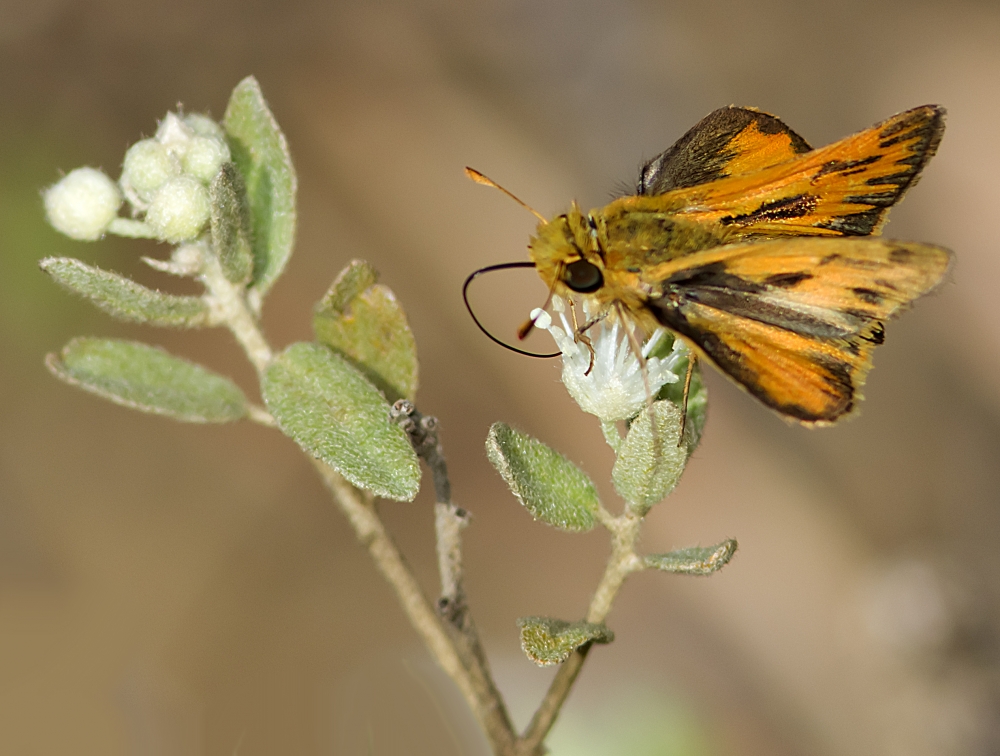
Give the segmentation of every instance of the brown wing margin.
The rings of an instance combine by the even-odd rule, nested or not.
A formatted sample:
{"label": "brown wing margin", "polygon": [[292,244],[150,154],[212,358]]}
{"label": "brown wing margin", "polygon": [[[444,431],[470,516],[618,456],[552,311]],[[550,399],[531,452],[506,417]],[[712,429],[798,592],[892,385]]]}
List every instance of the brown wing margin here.
{"label": "brown wing margin", "polygon": [[687,188],[726,177],[759,170],[791,159],[812,149],[807,142],[775,116],[750,108],[730,106],[712,112],[693,127],[668,149],[642,166],[636,191],[637,195],[654,196],[674,189]]}

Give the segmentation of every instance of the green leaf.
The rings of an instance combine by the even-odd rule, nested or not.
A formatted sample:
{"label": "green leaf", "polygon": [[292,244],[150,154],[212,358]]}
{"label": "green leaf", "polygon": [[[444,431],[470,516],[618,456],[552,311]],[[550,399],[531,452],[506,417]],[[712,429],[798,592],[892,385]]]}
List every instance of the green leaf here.
{"label": "green leaf", "polygon": [[495,423],[490,429],[486,443],[487,456],[515,495],[534,517],[563,530],[579,532],[590,530],[594,525],[594,515],[599,507],[597,492],[589,477],[573,463],[543,443],[502,423]]}
{"label": "green leaf", "polygon": [[100,309],[119,319],[161,326],[184,327],[198,327],[208,323],[209,309],[200,297],[169,295],[147,288],[123,276],[91,266],[73,258],[46,258],[39,262],[40,268],[62,286],[88,299]]}
{"label": "green leaf", "polygon": [[[689,455],[693,452],[700,442],[705,424],[708,404],[707,389],[703,380],[700,362],[696,362],[692,374],[687,403],[687,415],[684,433],[685,444]],[[657,395],[656,399],[667,399],[673,402],[680,408],[683,404],[684,383],[690,356],[679,361],[675,369],[681,380],[675,383],[665,384]],[[656,348],[658,352],[664,347],[659,343]],[[671,343],[663,338],[663,342]]]}
{"label": "green leaf", "polygon": [[420,472],[417,458],[404,431],[389,419],[389,405],[375,387],[344,359],[322,345],[310,343],[296,343],[277,357],[264,374],[262,391],[265,402],[283,432],[297,442],[306,452],[330,465],[354,485],[371,491],[381,497],[405,501],[413,500],[419,490]]}
{"label": "green leaf", "polygon": [[225,276],[233,284],[245,284],[252,278],[254,255],[251,243],[251,220],[244,181],[234,163],[224,163],[210,185],[211,213],[210,219],[213,249],[218,257]]}
{"label": "green leaf", "polygon": [[58,378],[124,406],[150,413],[165,415],[181,421],[205,423],[234,421],[246,415],[246,399],[242,392],[232,381],[201,366],[172,355],[159,348],[136,342],[91,338],[77,338],[68,343],[60,355],[50,354],[46,361],[48,368]]}
{"label": "green leaf", "polygon": [[644,559],[646,566],[669,572],[696,575],[708,575],[720,569],[731,560],[738,547],[737,541],[733,539],[729,539],[717,545],[709,547],[691,547],[677,550],[662,554],[647,555]]}
{"label": "green leaf", "polygon": [[318,340],[340,354],[359,369],[392,402],[402,398],[414,400],[417,387],[418,366],[415,341],[403,310],[391,290],[376,283],[378,273],[367,263],[355,259],[341,272],[327,293],[317,306],[313,322],[314,331]]}
{"label": "green leaf", "polygon": [[684,469],[688,454],[687,445],[678,445],[680,430],[681,414],[677,405],[670,401],[655,401],[651,408],[656,424],[656,433],[651,432],[650,410],[643,411],[633,420],[620,450],[612,472],[612,481],[619,494],[628,502],[631,509],[643,516],[652,505],[662,500],[674,488]]}
{"label": "green leaf", "polygon": [[295,198],[297,183],[286,140],[265,101],[256,78],[248,77],[237,85],[232,94],[223,121],[233,158],[245,182],[252,222],[252,237],[254,260],[252,286],[262,297],[282,272],[292,252],[296,221]]}
{"label": "green leaf", "polygon": [[521,635],[522,648],[528,657],[539,666],[549,666],[561,663],[567,659],[574,650],[588,643],[610,643],[614,638],[613,632],[604,625],[584,622],[569,623],[561,620],[543,617],[527,617],[518,619]]}

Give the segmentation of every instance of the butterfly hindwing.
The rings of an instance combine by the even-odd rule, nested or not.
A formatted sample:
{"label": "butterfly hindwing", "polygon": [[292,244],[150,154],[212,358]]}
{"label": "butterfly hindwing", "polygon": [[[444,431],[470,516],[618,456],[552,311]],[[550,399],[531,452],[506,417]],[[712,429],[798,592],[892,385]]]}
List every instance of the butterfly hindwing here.
{"label": "butterfly hindwing", "polygon": [[874,239],[788,239],[732,245],[700,252],[656,267],[659,295],[647,304],[659,323],[689,339],[721,369],[772,408],[806,423],[829,422],[850,411],[870,365],[872,349],[882,341],[882,321],[933,287],[942,279],[950,260],[950,252],[940,247]]}
{"label": "butterfly hindwing", "polygon": [[659,197],[662,210],[699,222],[717,223],[745,237],[797,235],[854,236],[877,233],[887,211],[917,179],[924,166],[936,150],[944,130],[944,109],[937,106],[923,106],[897,115],[863,132],[755,172],[723,177],[698,185],[673,190]]}
{"label": "butterfly hindwing", "polygon": [[728,177],[757,171],[789,160],[811,149],[808,143],[776,117],[754,109],[729,106],[712,112],[693,127],[671,147],[642,166],[636,194],[650,196],[659,195],[672,190],[692,187]]}

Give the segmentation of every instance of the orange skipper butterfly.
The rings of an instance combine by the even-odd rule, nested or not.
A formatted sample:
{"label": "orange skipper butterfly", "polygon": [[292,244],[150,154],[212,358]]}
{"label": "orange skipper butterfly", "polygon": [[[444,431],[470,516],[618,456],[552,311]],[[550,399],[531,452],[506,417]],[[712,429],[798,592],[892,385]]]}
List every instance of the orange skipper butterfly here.
{"label": "orange skipper butterfly", "polygon": [[[938,246],[878,238],[888,210],[918,178],[943,136],[944,109],[925,105],[894,116],[866,130],[816,150],[778,118],[751,108],[729,107],[716,110],[693,127],[670,148],[642,166],[635,192],[585,214],[574,202],[568,212],[540,222],[529,244],[532,263],[552,294],[590,299],[591,309],[627,321],[649,333],[661,326],[670,330],[729,377],[783,417],[811,425],[830,424],[855,409],[874,348],[883,341],[883,321],[938,285],[949,267],[951,252]],[[467,169],[473,179],[496,186],[482,175]]]}

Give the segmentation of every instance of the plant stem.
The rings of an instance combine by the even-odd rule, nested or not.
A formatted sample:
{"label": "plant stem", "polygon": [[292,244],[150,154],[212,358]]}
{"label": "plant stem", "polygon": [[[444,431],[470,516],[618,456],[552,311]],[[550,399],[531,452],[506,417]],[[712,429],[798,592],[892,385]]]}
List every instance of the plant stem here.
{"label": "plant stem", "polygon": [[375,511],[372,498],[363,496],[331,468],[316,460],[315,465],[353,528],[359,540],[368,550],[380,571],[395,591],[408,618],[428,649],[445,672],[456,683],[498,756],[514,756],[515,735],[509,716],[488,672],[479,664],[470,664],[470,655],[460,652],[429,603]]}
{"label": "plant stem", "polygon": [[226,325],[236,338],[259,374],[263,373],[273,358],[273,353],[259,328],[256,318],[247,304],[244,287],[232,283],[226,278],[216,255],[208,250],[202,250],[202,269],[198,277],[208,290],[205,297],[210,309],[212,320]]}
{"label": "plant stem", "polygon": [[[608,560],[605,571],[591,601],[586,618],[589,623],[602,623],[610,611],[614,598],[628,575],[644,568],[644,563],[635,551],[642,519],[626,508],[625,514],[602,522],[612,533],[612,552]],[[575,651],[560,667],[552,681],[546,694],[528,726],[517,742],[517,755],[522,756],[539,756],[544,753],[543,742],[551,729],[582,667],[590,648],[589,643]]]}
{"label": "plant stem", "polygon": [[495,687],[483,647],[465,597],[462,558],[461,532],[469,524],[469,512],[451,502],[451,486],[439,433],[439,426],[436,417],[422,415],[409,400],[399,400],[393,406],[390,415],[406,432],[418,456],[425,461],[432,472],[436,497],[434,509],[436,541],[441,585],[441,592],[437,605],[437,613],[442,618],[465,668],[473,671],[485,684],[485,701],[489,707],[498,711],[509,729],[510,737],[514,737],[513,727],[501,695]]}

